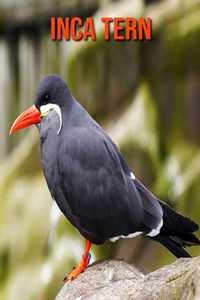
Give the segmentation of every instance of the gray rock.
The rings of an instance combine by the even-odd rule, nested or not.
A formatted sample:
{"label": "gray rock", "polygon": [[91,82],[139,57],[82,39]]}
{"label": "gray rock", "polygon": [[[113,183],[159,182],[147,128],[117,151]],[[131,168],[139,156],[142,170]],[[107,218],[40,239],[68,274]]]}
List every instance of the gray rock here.
{"label": "gray rock", "polygon": [[188,300],[193,299],[197,300],[200,299],[200,257],[195,258],[186,258],[177,260],[175,263],[166,266],[153,272],[151,272],[136,264],[122,260],[101,260],[92,264],[86,268],[85,272],[81,274],[74,281],[65,283],[63,287],[57,296],[55,300],[66,300],[70,299],[83,300],[124,299],[122,300],[129,299],[145,300],[156,299],[179,299]]}

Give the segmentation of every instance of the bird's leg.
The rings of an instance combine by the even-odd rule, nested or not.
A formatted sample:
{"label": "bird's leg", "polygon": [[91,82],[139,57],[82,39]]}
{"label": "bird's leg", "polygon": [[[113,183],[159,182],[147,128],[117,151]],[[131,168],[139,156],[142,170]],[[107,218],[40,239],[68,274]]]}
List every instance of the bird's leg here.
{"label": "bird's leg", "polygon": [[84,254],[82,255],[82,259],[79,265],[75,266],[71,272],[70,272],[68,276],[65,277],[63,281],[65,281],[74,280],[79,274],[85,270],[85,268],[89,263],[91,256],[89,252],[91,246],[91,242],[87,239],[86,239],[84,251]]}

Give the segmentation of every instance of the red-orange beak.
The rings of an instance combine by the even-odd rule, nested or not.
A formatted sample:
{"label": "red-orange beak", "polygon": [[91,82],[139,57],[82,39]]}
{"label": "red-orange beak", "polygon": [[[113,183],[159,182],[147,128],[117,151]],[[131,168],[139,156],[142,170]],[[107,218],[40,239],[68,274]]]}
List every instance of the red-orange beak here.
{"label": "red-orange beak", "polygon": [[34,105],[21,114],[19,116],[15,121],[12,126],[10,132],[10,134],[17,130],[22,129],[31,125],[35,124],[40,123],[40,116],[41,114],[39,110]]}

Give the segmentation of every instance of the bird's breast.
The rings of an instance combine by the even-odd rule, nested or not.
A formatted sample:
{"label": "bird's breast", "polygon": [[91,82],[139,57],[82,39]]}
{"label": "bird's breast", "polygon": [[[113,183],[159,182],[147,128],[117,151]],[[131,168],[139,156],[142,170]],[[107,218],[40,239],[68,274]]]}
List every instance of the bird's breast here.
{"label": "bird's breast", "polygon": [[58,160],[58,156],[60,144],[60,136],[50,130],[49,130],[40,138],[41,150],[41,156],[43,172],[49,189],[53,198],[55,198],[56,185],[57,186],[58,185],[59,177],[57,165]]}

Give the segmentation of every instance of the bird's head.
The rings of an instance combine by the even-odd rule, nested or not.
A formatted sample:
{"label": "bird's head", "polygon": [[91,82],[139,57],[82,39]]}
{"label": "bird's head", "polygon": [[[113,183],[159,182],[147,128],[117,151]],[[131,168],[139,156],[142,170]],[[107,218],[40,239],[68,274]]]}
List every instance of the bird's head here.
{"label": "bird's head", "polygon": [[61,111],[63,106],[66,106],[67,102],[67,98],[71,98],[71,94],[67,85],[59,76],[54,74],[50,74],[43,78],[39,86],[35,99],[35,104],[25,111],[16,119],[11,128],[10,134],[17,130],[22,129],[31,125],[41,123],[41,118],[45,118],[49,114],[51,110],[54,110],[58,115],[60,121],[60,125],[57,134],[59,133],[62,127],[62,115]]}

